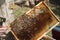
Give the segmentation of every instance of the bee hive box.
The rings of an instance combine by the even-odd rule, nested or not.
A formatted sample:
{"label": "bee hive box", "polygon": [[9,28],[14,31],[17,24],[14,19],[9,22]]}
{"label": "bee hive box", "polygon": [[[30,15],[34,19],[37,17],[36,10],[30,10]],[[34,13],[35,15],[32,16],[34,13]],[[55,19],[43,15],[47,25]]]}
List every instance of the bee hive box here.
{"label": "bee hive box", "polygon": [[40,2],[40,3],[26,13],[21,16],[17,17],[17,19],[11,23],[10,28],[11,26],[11,30],[13,34],[16,38],[18,40],[37,40],[42,38],[43,36],[44,35],[52,29],[58,24],[59,24],[59,21],[55,15],[48,7],[44,2]]}

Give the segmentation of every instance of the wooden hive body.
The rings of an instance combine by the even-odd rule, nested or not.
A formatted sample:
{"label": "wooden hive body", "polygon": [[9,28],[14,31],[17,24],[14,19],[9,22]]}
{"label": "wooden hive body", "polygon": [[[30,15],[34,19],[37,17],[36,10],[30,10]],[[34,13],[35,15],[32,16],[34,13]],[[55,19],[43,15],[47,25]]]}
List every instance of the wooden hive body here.
{"label": "wooden hive body", "polygon": [[45,34],[50,30],[54,28],[59,22],[59,21],[56,17],[54,13],[53,15],[53,13],[47,6],[44,2],[41,2],[29,11],[21,16],[19,16],[16,20],[11,23],[10,28],[11,26],[11,31],[16,38],[18,40],[37,40],[42,38],[44,34]]}

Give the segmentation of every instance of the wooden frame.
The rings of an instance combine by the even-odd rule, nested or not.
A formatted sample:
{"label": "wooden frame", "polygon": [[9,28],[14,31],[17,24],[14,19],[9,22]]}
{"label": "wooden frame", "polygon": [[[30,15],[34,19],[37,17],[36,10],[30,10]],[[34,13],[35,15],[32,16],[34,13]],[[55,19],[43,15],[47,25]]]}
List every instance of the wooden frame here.
{"label": "wooden frame", "polygon": [[[53,21],[52,23],[51,21],[51,25],[53,25],[49,28],[43,28],[41,32],[36,35],[39,35],[35,37],[30,40],[39,40],[40,39],[46,34],[50,31],[57,25],[59,24],[59,20],[56,16],[46,4],[45,2],[40,2],[40,3],[30,10],[26,13],[26,14],[30,16],[32,11],[36,9],[37,7],[39,9],[41,5],[42,8],[42,5],[46,7],[46,10],[47,8],[50,13],[48,14],[52,15]],[[15,36],[16,40],[20,40],[14,32],[14,31],[11,30],[12,34]],[[11,26],[10,28],[12,29]],[[43,8],[44,10],[44,7]],[[48,26],[49,26],[49,25],[48,24]],[[46,29],[46,30],[45,31],[45,29]],[[47,29],[48,29],[48,30],[47,31]]]}

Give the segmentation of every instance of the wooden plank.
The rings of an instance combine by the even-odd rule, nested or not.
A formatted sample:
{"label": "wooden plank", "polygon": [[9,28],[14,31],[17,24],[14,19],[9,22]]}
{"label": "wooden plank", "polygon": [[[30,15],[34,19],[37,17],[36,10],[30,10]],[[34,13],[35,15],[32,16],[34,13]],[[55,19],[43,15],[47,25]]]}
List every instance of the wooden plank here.
{"label": "wooden plank", "polygon": [[[13,22],[12,21],[10,28],[11,26],[11,30],[12,30],[14,35],[20,40],[37,40],[41,39],[45,34],[51,30],[57,25],[59,24],[59,21],[55,15],[48,7],[44,2],[41,2],[33,8],[31,10],[19,17]],[[38,38],[39,38],[40,39],[38,39]]]}

